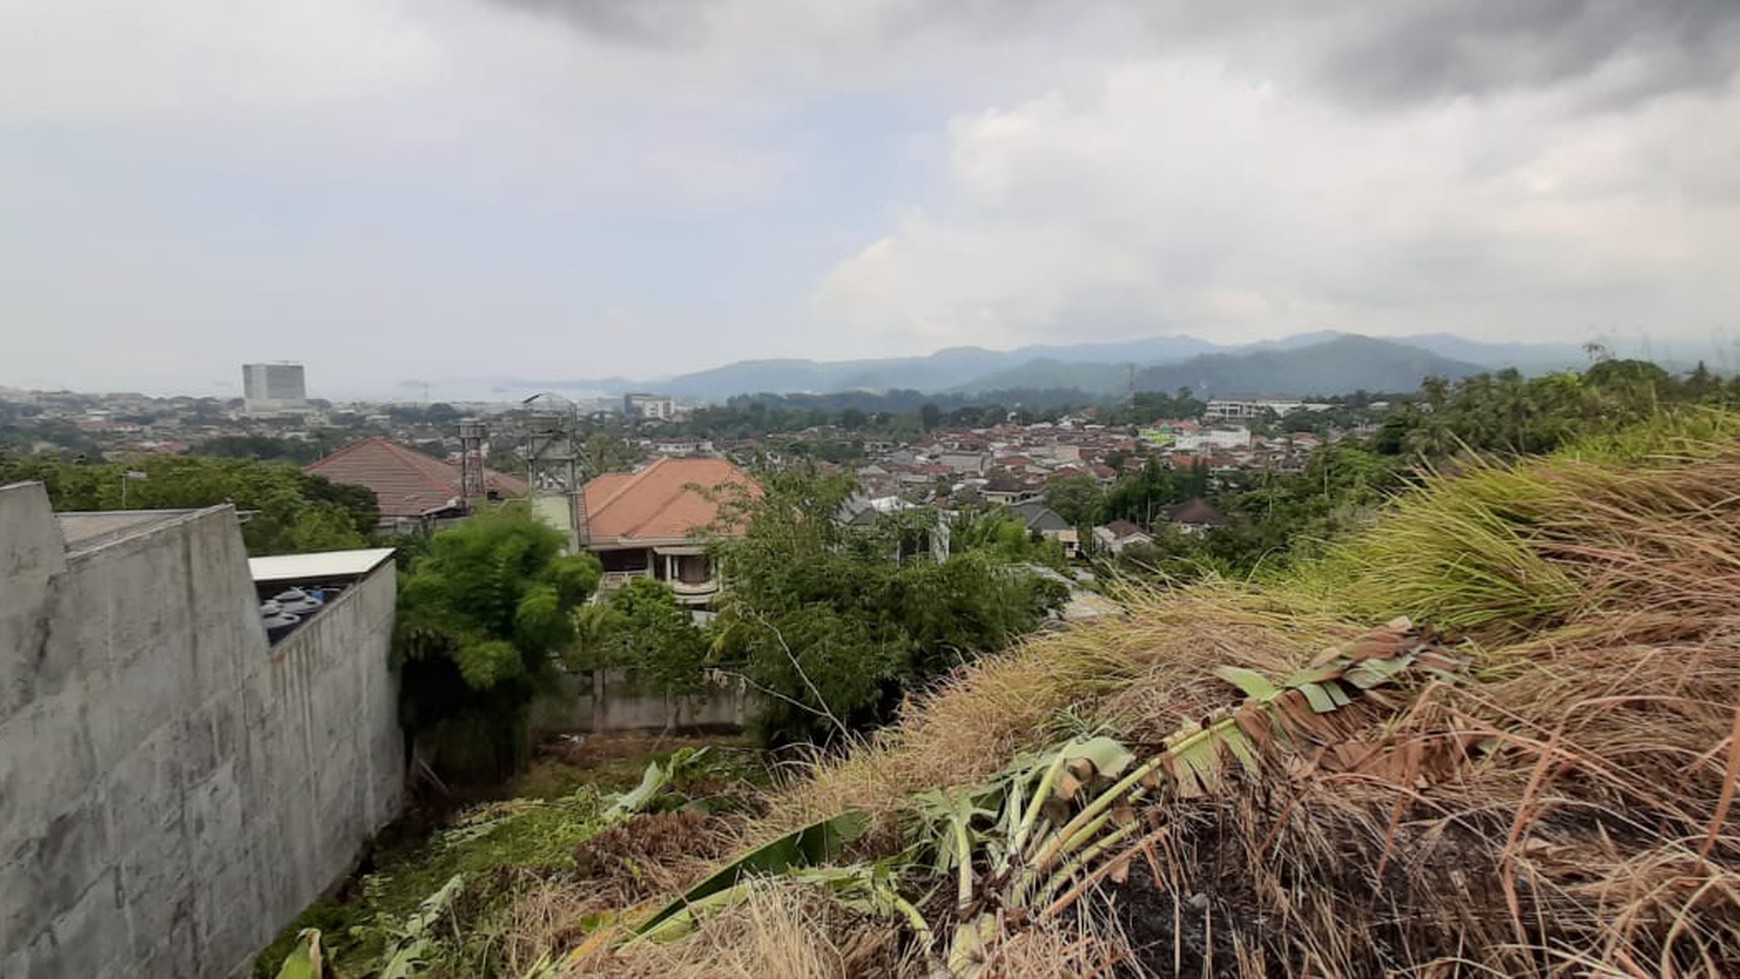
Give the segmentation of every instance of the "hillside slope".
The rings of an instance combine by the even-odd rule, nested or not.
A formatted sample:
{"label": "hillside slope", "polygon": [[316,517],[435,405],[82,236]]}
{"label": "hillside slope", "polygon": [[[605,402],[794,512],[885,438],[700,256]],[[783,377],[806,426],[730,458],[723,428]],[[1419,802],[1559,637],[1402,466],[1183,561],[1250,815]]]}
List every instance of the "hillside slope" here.
{"label": "hillside slope", "polygon": [[[615,905],[621,916],[551,960],[555,975],[851,974],[1059,976],[1108,973],[1237,976],[1733,975],[1740,960],[1740,824],[1733,807],[1740,755],[1740,418],[1693,414],[1512,468],[1489,466],[1429,482],[1312,569],[1259,587],[1215,584],[1131,596],[1129,615],[1043,637],[966,669],[876,739],[773,796],[767,816],[741,831],[739,847],[767,877],[741,876],[729,861],[678,904]],[[808,852],[828,865],[805,868],[796,843],[824,829],[856,841]],[[657,920],[662,941],[629,940],[627,928]]]}

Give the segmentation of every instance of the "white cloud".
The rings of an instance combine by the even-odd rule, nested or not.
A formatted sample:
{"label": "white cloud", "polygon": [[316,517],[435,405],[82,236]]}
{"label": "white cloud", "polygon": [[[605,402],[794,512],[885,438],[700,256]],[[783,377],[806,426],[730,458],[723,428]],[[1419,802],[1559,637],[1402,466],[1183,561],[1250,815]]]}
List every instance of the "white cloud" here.
{"label": "white cloud", "polygon": [[839,264],[818,287],[812,307],[820,318],[925,342],[1012,344],[1050,337],[1081,323],[1134,335],[1164,327],[1241,340],[1323,326],[1378,332],[1454,329],[1502,339],[1522,331],[1570,337],[1649,322],[1658,329],[1700,333],[1740,313],[1732,292],[1691,299],[1682,287],[1712,278],[1740,240],[1736,194],[1688,196],[1688,183],[1732,184],[1734,92],[1680,94],[1594,115],[1574,111],[1576,88],[1434,103],[1382,116],[1338,107],[1292,87],[1238,73],[1216,58],[1155,57],[1108,68],[1098,89],[1083,95],[1058,92],[952,121],[948,191],[939,207],[905,217],[891,233]]}
{"label": "white cloud", "polygon": [[13,29],[0,33],[0,120],[94,120],[139,121],[194,118],[308,108],[335,100],[379,97],[426,85],[445,70],[441,43],[395,5],[334,0],[183,0],[170,4],[120,0],[92,3],[63,0],[12,0],[5,15]]}

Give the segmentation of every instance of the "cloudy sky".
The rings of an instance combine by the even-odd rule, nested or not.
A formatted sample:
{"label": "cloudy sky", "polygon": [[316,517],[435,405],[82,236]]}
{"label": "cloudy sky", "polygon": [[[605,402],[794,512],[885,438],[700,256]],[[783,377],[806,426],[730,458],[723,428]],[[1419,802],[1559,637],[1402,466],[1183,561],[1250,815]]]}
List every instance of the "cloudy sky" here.
{"label": "cloudy sky", "polygon": [[667,374],[747,357],[900,355],[965,344],[999,347],[1184,332],[1227,343],[1326,328],[1387,335],[1447,331],[1484,339],[1707,338],[1740,332],[1740,4],[1729,0],[1242,0],[838,0],[0,0],[0,384],[237,395],[242,360],[302,359],[313,395],[390,394],[400,382],[487,376],[559,378]]}

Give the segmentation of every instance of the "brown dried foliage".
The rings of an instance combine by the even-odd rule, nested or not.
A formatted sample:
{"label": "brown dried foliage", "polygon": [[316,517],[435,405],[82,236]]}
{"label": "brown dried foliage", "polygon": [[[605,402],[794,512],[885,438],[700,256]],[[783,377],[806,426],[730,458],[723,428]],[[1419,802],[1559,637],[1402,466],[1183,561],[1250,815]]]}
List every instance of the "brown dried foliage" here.
{"label": "brown dried foliage", "polygon": [[[1740,447],[1726,445],[1604,462],[1560,459],[1443,483],[1398,509],[1409,533],[1357,542],[1362,557],[1335,565],[1332,585],[1264,590],[1221,584],[1133,597],[1130,614],[1046,637],[971,667],[909,707],[905,720],[843,760],[819,765],[771,799],[771,816],[745,827],[739,847],[852,806],[890,817],[915,790],[975,782],[999,770],[1013,754],[1093,729],[1153,750],[1183,723],[1235,707],[1242,697],[1212,671],[1233,664],[1280,678],[1334,644],[1351,650],[1374,618],[1446,610],[1456,633],[1435,637],[1473,660],[1462,682],[1419,678],[1369,691],[1305,738],[1275,737],[1262,746],[1263,771],[1231,774],[1216,791],[1192,800],[1164,794],[1147,804],[1141,848],[1107,856],[1118,865],[1072,909],[1077,919],[1011,924],[999,941],[1001,975],[1096,974],[1251,976],[1740,976],[1740,827],[1734,805],[1740,768]],[[845,932],[817,918],[799,940],[837,949]],[[1441,594],[1470,584],[1511,607],[1486,616],[1477,601]],[[1480,536],[1432,538],[1419,532],[1438,512],[1445,528],[1478,527]],[[723,946],[705,931],[679,945],[698,962]],[[869,851],[885,856],[897,845],[886,818]]]}

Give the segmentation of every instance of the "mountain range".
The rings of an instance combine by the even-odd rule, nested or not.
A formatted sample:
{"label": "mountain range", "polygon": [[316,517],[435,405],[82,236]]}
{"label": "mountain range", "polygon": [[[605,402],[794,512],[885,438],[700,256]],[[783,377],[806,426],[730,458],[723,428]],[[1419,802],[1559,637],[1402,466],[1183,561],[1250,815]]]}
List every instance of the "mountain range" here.
{"label": "mountain range", "polygon": [[1445,334],[1379,338],[1324,330],[1249,344],[1225,345],[1186,335],[1158,336],[1125,342],[1027,346],[1010,350],[955,346],[924,356],[834,361],[766,359],[740,361],[701,371],[660,378],[527,379],[479,378],[443,382],[443,394],[458,400],[460,386],[470,395],[482,387],[495,397],[542,389],[592,397],[639,391],[715,403],[740,394],[907,390],[965,395],[1019,389],[1075,389],[1094,397],[1116,397],[1134,384],[1140,390],[1173,390],[1185,386],[1202,396],[1266,395],[1299,397],[1356,391],[1413,391],[1425,376],[1459,377],[1510,366],[1531,374],[1581,366],[1588,358],[1576,344],[1488,343]]}
{"label": "mountain range", "polygon": [[[1578,346],[1567,344],[1484,343],[1441,334],[1383,339],[1322,331],[1253,344],[1226,346],[1188,336],[1163,336],[1128,342],[1030,346],[1002,352],[975,347],[948,348],[927,356],[829,362],[793,359],[744,361],[635,386],[678,397],[717,401],[739,394],[905,389],[966,394],[1022,388],[1073,388],[1095,396],[1117,395],[1133,381],[1140,390],[1171,390],[1187,386],[1200,394],[1300,396],[1349,392],[1414,390],[1425,376],[1460,377],[1506,366],[1533,373],[1579,365],[1587,360]],[[597,385],[608,392],[625,390],[613,385]]]}

